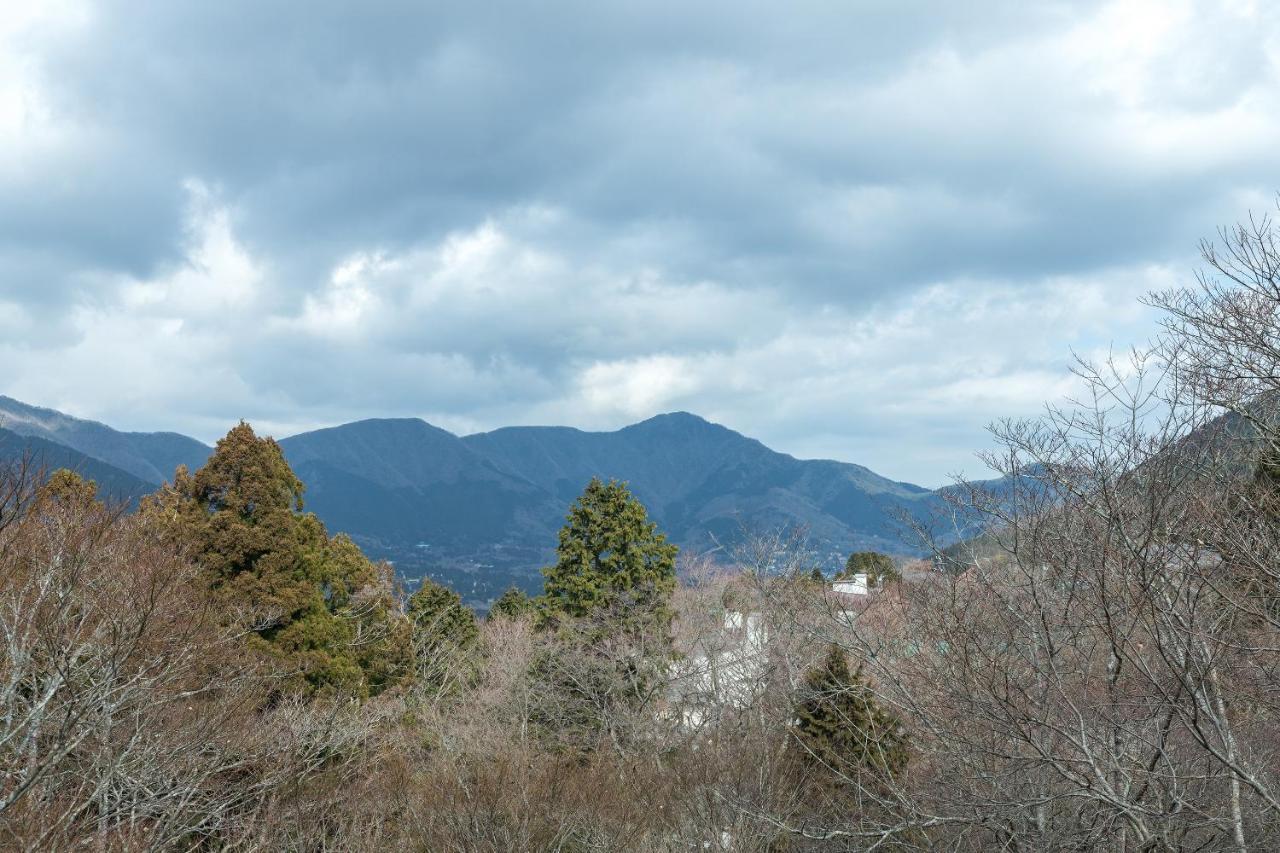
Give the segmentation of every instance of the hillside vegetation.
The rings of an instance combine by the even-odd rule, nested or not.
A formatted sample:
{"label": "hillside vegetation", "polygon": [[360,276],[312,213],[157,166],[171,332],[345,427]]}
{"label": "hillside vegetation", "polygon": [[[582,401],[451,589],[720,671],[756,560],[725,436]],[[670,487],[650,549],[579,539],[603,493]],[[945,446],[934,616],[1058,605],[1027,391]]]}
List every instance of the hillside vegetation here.
{"label": "hillside vegetation", "polygon": [[[548,431],[460,439],[415,421],[357,425],[276,442],[239,423],[198,469],[181,468],[132,512],[73,471],[40,469],[27,454],[0,473],[0,848],[28,850],[827,851],[898,850],[1272,850],[1280,847],[1280,501],[1280,241],[1266,220],[1231,231],[1205,251],[1206,273],[1196,286],[1150,296],[1166,322],[1150,350],[1076,367],[1087,403],[1050,408],[1042,419],[996,423],[998,482],[963,484],[940,495],[975,545],[928,564],[860,550],[847,555],[838,585],[794,528],[763,527],[739,537],[729,559],[679,549],[666,534],[681,500],[700,507],[706,483],[733,480],[740,495],[770,495],[777,486],[838,504],[843,484],[910,502],[926,494],[853,468],[795,461],[690,416],[664,417],[603,438]],[[392,572],[310,511],[302,472],[324,477],[357,465],[391,495],[412,501],[430,472],[447,471],[482,503],[493,491],[511,500],[482,509],[495,524],[521,518],[529,501],[559,501],[563,522],[550,544],[540,596],[509,589],[483,622],[455,591],[429,581],[407,596]],[[561,451],[579,441],[657,473],[635,486],[592,475],[595,457]],[[405,441],[432,449],[433,462],[372,466]]]}

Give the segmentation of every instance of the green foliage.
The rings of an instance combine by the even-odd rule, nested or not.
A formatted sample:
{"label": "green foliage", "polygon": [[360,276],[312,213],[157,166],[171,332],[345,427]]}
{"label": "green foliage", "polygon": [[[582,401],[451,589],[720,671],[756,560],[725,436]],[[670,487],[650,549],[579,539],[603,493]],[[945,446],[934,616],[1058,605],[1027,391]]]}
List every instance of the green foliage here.
{"label": "green foliage", "polygon": [[95,505],[102,506],[97,497],[97,485],[92,481],[86,480],[69,469],[64,468],[54,471],[38,494],[38,499],[68,507],[89,507]]}
{"label": "green foliage", "polygon": [[533,600],[522,590],[512,585],[491,606],[489,612],[489,618],[499,617],[511,619],[517,619],[534,612],[535,608]]}
{"label": "green foliage", "polygon": [[901,580],[901,575],[892,558],[885,554],[873,551],[859,551],[851,554],[847,561],[844,570],[836,577],[843,578],[851,577],[857,574],[866,574],[868,587],[873,588],[887,585]]}
{"label": "green foliage", "polygon": [[463,604],[457,593],[429,579],[424,579],[421,587],[409,598],[407,610],[413,629],[413,644],[416,662],[416,675],[419,688],[438,696],[450,695],[471,678],[475,668],[475,651],[479,640],[479,628],[474,612]]}
{"label": "green foliage", "polygon": [[624,608],[665,615],[666,604],[676,585],[675,566],[677,547],[669,543],[648,518],[644,506],[631,495],[625,484],[593,478],[577,501],[572,506],[560,534],[556,564],[543,570],[546,588],[540,604],[553,614],[581,618],[605,610]]}
{"label": "green foliage", "polygon": [[429,639],[433,646],[447,642],[460,646],[469,647],[474,645],[479,635],[479,630],[474,612],[463,604],[457,593],[429,579],[424,579],[421,587],[409,598],[407,611],[413,626],[415,638]]}
{"label": "green foliage", "polygon": [[367,696],[400,682],[408,673],[409,653],[408,626],[398,612],[389,571],[370,562],[347,536],[329,537],[322,523],[312,514],[302,512],[303,485],[289,467],[275,440],[259,437],[243,421],[219,441],[212,457],[194,476],[179,467],[174,482],[143,502],[143,515],[190,552],[205,571],[211,589],[228,612],[246,619],[254,627],[251,645],[284,661],[301,676],[294,686],[307,690],[327,689]]}
{"label": "green foliage", "polygon": [[809,573],[809,580],[815,583],[819,583],[820,584],[825,582],[825,576],[820,568],[815,566]]}
{"label": "green foliage", "polygon": [[668,543],[624,484],[593,479],[571,508],[560,534],[557,564],[544,570],[546,592],[536,601],[543,626],[556,626],[555,648],[541,655],[534,666],[531,717],[538,731],[562,747],[589,750],[604,739],[615,744],[629,740],[622,721],[632,719],[654,695],[652,685],[664,670],[671,654],[669,599],[676,585],[675,567],[676,547]]}
{"label": "green foliage", "polygon": [[864,783],[870,779],[890,777],[905,768],[908,758],[906,737],[897,718],[878,704],[860,669],[851,674],[845,654],[833,644],[820,665],[808,674],[795,713],[794,737],[803,762],[833,771],[831,779],[848,778]]}

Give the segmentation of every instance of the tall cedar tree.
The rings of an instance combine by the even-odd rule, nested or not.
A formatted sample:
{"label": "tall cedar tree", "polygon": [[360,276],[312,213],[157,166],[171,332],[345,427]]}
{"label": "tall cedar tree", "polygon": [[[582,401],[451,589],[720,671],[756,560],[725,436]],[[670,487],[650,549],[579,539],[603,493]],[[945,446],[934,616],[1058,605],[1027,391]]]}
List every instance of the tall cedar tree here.
{"label": "tall cedar tree", "polygon": [[832,644],[823,662],[808,674],[795,713],[794,733],[802,760],[810,766],[823,768],[832,774],[822,776],[834,782],[842,776],[862,783],[890,777],[902,770],[908,759],[907,741],[898,719],[881,706],[859,670],[851,674],[844,652]]}
{"label": "tall cedar tree", "polygon": [[620,608],[656,618],[659,622],[670,621],[667,603],[676,585],[675,562],[677,550],[647,517],[646,508],[631,494],[624,483],[593,478],[572,506],[560,532],[556,564],[543,570],[545,580],[542,605],[554,614],[582,617]]}
{"label": "tall cedar tree", "polygon": [[249,621],[253,628],[252,646],[283,661],[299,675],[291,684],[303,690],[330,689],[360,695],[374,694],[407,678],[411,651],[407,621],[399,613],[388,568],[371,563],[346,535],[330,537],[315,515],[303,512],[303,485],[290,468],[275,440],[259,436],[243,421],[220,440],[207,464],[193,475],[179,467],[174,481],[146,500],[142,512],[186,546],[207,573],[211,589],[231,615]]}

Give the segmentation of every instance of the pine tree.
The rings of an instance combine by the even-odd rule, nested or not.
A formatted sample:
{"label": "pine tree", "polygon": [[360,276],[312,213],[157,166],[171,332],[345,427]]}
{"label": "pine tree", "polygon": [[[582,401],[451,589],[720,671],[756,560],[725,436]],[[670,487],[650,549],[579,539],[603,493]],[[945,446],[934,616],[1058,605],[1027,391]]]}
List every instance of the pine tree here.
{"label": "pine tree", "polygon": [[808,765],[824,768],[838,775],[824,776],[833,781],[841,777],[854,778],[861,782],[892,777],[904,768],[908,759],[907,740],[898,720],[877,702],[860,669],[851,674],[845,654],[833,644],[821,664],[808,674],[795,713],[794,735],[801,759]]}
{"label": "pine tree", "polygon": [[648,518],[644,506],[631,495],[625,484],[593,478],[572,506],[560,534],[556,565],[544,569],[545,589],[541,604],[552,613],[581,617],[620,607],[655,614],[659,619],[666,617],[666,604],[676,585],[675,568],[676,546],[669,543]]}
{"label": "pine tree", "polygon": [[211,589],[229,615],[247,620],[253,628],[252,645],[296,669],[302,680],[297,686],[306,689],[334,689],[361,695],[375,693],[404,679],[409,669],[408,625],[398,613],[388,567],[372,564],[346,535],[330,538],[318,518],[303,511],[303,485],[289,467],[276,441],[259,437],[243,421],[219,441],[208,463],[193,476],[180,467],[173,482],[145,501],[142,514],[188,550],[203,568]]}

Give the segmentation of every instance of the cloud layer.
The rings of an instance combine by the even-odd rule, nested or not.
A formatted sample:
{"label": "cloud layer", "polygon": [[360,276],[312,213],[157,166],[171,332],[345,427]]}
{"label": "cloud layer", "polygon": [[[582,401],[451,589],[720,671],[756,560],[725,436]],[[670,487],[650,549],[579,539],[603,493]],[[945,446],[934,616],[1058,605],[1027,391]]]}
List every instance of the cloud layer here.
{"label": "cloud layer", "polygon": [[989,419],[1026,413],[1069,390],[1068,354],[1141,340],[1152,327],[1136,296],[1190,277],[1196,239],[1270,202],[1280,183],[1280,17],[1269,3],[986,3],[755,4],[717,4],[371,4],[202,4],[61,3],[34,13],[0,12],[0,357],[8,367],[0,392],[135,429],[175,428],[211,440],[241,416],[280,434],[366,416],[416,415],[461,432],[520,422],[610,428],[667,409],[692,409],[797,455],[835,456],[930,485],[971,462]]}

